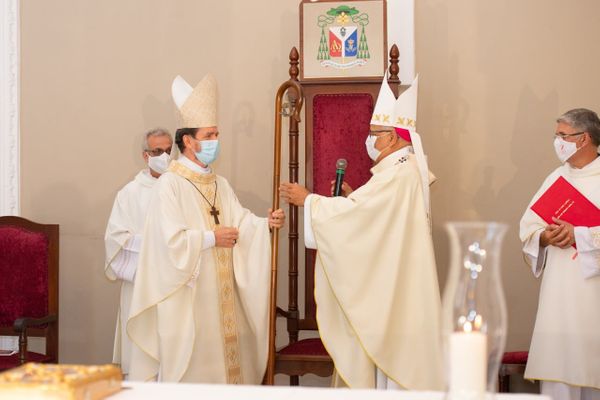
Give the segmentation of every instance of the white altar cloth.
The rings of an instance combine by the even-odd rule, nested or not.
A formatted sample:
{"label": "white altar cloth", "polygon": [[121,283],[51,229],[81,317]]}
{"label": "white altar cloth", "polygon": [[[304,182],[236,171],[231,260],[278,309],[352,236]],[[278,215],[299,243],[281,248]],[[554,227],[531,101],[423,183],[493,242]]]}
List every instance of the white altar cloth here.
{"label": "white altar cloth", "polygon": [[[273,386],[252,386],[158,383],[123,382],[124,389],[112,396],[108,397],[109,400],[188,400],[209,399],[232,400],[345,400],[444,400],[444,393],[438,392],[395,391],[334,389],[326,388]],[[528,394],[497,394],[495,400],[550,400],[550,397]]]}

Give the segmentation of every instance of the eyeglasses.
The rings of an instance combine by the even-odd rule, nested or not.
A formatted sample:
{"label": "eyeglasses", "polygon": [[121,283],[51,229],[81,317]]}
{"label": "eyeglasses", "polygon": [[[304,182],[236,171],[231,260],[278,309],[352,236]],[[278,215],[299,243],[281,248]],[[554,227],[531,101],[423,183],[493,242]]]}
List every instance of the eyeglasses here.
{"label": "eyeglasses", "polygon": [[395,132],[391,130],[370,130],[369,133],[369,137],[379,137],[384,136],[388,134]]}
{"label": "eyeglasses", "polygon": [[555,133],[554,136],[559,138],[563,139],[580,135],[585,133],[585,131],[581,131],[583,132],[580,132],[568,134],[560,132]]}
{"label": "eyeglasses", "polygon": [[155,148],[157,149],[146,149],[146,151],[149,155],[154,156],[160,156],[164,153],[171,154],[171,148],[169,148],[165,150],[160,148]]}

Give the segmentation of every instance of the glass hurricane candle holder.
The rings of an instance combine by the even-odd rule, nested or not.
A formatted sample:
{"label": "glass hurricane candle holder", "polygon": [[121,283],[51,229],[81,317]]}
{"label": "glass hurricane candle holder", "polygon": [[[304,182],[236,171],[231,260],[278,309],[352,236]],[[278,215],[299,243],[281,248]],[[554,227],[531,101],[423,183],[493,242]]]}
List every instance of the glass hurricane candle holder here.
{"label": "glass hurricane candle holder", "polygon": [[446,228],[450,237],[451,253],[450,269],[444,292],[443,301],[442,325],[445,354],[445,365],[447,389],[447,398],[451,400],[479,400],[484,398],[487,392],[496,392],[498,370],[505,346],[507,327],[506,305],[501,281],[500,266],[501,244],[507,229],[505,224],[490,222],[455,222],[446,224]]}

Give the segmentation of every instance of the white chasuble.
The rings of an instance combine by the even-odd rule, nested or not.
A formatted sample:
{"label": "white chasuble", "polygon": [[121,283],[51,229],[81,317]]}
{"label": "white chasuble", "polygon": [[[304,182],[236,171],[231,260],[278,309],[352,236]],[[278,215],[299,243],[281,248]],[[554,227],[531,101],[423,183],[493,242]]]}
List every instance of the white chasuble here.
{"label": "white chasuble", "polygon": [[128,374],[131,344],[125,330],[130,307],[133,290],[133,280],[136,271],[141,238],[153,186],[157,181],[146,169],[138,173],[135,178],[119,191],[116,197],[108,223],[105,235],[105,247],[106,253],[105,274],[111,280],[121,280],[121,287],[119,307],[117,318],[113,356],[113,362],[120,365],[124,374]]}
{"label": "white chasuble", "polygon": [[310,221],[317,249],[317,258],[315,268],[315,297],[317,305],[317,320],[321,338],[334,363],[339,382],[353,388],[375,388],[377,384],[376,371],[380,370],[391,380],[403,388],[413,390],[439,390],[443,388],[441,364],[440,313],[441,304],[432,241],[419,173],[414,155],[400,156],[396,153],[385,158],[371,170],[373,176],[368,182],[345,198],[312,195],[306,203],[310,210]]}
{"label": "white chasuble", "polygon": [[561,382],[575,386],[600,388],[600,227],[582,228],[575,228],[575,236],[577,248],[562,249],[554,246],[539,248],[539,236],[547,224],[530,209],[531,205],[552,185],[559,176],[563,177],[594,204],[600,208],[600,156],[595,161],[580,169],[572,168],[566,163],[549,175],[531,201],[520,222],[520,236],[526,261],[531,265],[536,276],[542,276],[537,315],[525,375],[529,379]]}
{"label": "white chasuble", "polygon": [[[155,189],[148,214],[127,330],[134,344],[132,354],[130,379],[176,382],[227,383],[259,384],[262,380],[266,366],[268,341],[268,304],[270,269],[270,239],[267,219],[257,217],[241,206],[228,182],[223,178],[212,173],[204,174],[195,173],[179,162],[173,160],[168,172],[162,175]],[[239,228],[239,237],[233,249],[213,247],[202,250],[204,232],[216,229],[215,216],[210,213],[213,205],[217,209],[220,226]]]}

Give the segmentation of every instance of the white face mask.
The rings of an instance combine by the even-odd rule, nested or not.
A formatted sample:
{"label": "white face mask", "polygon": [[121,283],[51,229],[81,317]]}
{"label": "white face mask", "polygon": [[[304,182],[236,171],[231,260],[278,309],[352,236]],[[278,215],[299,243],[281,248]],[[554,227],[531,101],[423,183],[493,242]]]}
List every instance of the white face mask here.
{"label": "white face mask", "polygon": [[578,149],[575,142],[568,142],[563,139],[557,136],[554,140],[554,146],[556,154],[561,163],[564,163],[577,152]]}
{"label": "white face mask", "polygon": [[148,160],[148,164],[149,168],[159,174],[162,174],[166,172],[170,161],[170,155],[165,152],[159,156],[149,156]]}
{"label": "white face mask", "polygon": [[375,162],[381,153],[382,152],[375,148],[375,143],[378,137],[370,135],[366,139],[365,143],[366,149],[369,156]]}

